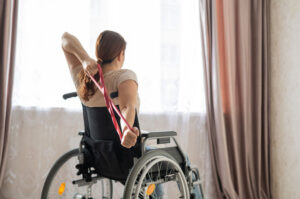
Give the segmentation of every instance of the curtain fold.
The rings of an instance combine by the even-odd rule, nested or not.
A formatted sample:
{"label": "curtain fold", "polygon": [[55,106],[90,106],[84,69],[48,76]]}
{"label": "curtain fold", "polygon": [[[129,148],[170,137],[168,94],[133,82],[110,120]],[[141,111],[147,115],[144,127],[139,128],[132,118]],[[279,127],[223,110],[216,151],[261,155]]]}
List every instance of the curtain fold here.
{"label": "curtain fold", "polygon": [[0,2],[0,41],[1,39],[0,46],[0,91],[1,95],[0,106],[0,187],[1,187],[4,176],[5,162],[6,158],[8,133],[9,129],[10,117],[11,108],[12,86],[13,86],[14,56],[16,39],[17,9],[18,0],[5,0]]}
{"label": "curtain fold", "polygon": [[204,61],[204,70],[207,104],[209,141],[213,170],[219,198],[239,198],[244,199],[271,198],[270,187],[270,172],[269,157],[270,159],[268,120],[268,100],[267,33],[268,11],[268,0],[248,0],[244,1],[232,0],[225,1],[207,0],[200,0],[200,20],[202,28],[201,36],[203,45]]}

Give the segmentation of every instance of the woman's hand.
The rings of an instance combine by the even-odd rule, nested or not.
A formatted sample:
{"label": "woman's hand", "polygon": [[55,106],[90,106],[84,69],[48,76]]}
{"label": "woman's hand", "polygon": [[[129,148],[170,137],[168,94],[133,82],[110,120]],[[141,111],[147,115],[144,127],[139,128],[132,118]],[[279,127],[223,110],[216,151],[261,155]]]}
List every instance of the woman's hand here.
{"label": "woman's hand", "polygon": [[82,65],[86,74],[89,75],[94,76],[98,71],[97,63],[98,64],[94,59],[93,59],[89,57],[85,59],[82,63]]}
{"label": "woman's hand", "polygon": [[131,148],[132,147],[136,144],[137,138],[139,135],[139,129],[137,127],[133,127],[133,131],[130,131],[126,126],[123,131],[123,136],[122,138],[121,145],[127,148]]}

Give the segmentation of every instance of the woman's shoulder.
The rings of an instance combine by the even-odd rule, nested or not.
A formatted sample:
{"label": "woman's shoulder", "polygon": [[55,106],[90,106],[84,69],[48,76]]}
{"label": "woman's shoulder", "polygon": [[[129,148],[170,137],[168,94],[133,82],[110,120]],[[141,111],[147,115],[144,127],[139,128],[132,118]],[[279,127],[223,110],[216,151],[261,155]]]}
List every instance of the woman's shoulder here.
{"label": "woman's shoulder", "polygon": [[118,76],[126,74],[125,75],[127,74],[130,75],[136,75],[136,74],[133,70],[129,69],[120,69],[118,70],[112,71],[112,73],[110,74],[117,75]]}
{"label": "woman's shoulder", "polygon": [[112,75],[116,76],[113,78],[116,80],[117,86],[121,84],[123,82],[127,80],[135,80],[133,81],[138,82],[136,73],[133,71],[129,69],[122,69],[115,71]]}
{"label": "woman's shoulder", "polygon": [[131,80],[129,79],[136,81],[137,83],[137,76],[135,72],[129,69],[121,69],[120,71],[120,75],[119,77],[120,81]]}
{"label": "woman's shoulder", "polygon": [[132,70],[128,69],[120,69],[120,75],[124,75],[124,76],[128,75],[129,76],[133,76],[137,77],[136,73]]}

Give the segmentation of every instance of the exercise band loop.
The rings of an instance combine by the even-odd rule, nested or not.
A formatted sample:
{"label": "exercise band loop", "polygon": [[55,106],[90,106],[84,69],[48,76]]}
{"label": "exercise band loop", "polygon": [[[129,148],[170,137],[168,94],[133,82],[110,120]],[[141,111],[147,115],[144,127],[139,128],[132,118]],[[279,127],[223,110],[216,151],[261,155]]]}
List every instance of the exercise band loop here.
{"label": "exercise band loop", "polygon": [[112,121],[115,128],[119,136],[120,140],[122,140],[123,135],[121,131],[117,121],[113,110],[117,111],[116,112],[125,123],[129,130],[133,131],[133,129],[126,120],[119,110],[114,104],[108,94],[105,86],[104,81],[103,72],[101,67],[100,64],[97,64],[98,69],[99,73],[99,84],[92,75],[89,75],[92,80],[100,91],[103,94],[106,106],[111,116]]}

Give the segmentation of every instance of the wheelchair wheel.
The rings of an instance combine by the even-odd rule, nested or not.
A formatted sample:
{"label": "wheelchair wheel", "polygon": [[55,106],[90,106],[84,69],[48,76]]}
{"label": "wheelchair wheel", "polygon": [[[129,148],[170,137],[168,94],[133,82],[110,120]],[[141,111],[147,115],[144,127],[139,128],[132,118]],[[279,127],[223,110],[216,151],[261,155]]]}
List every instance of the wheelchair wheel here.
{"label": "wheelchair wheel", "polygon": [[[112,180],[104,178],[94,179],[88,184],[81,178],[83,177],[77,175],[77,170],[74,166],[78,164],[79,149],[73,149],[60,157],[55,163],[49,172],[43,187],[41,199],[77,199],[86,199],[87,192],[91,193],[92,199],[112,199]],[[73,181],[82,182],[79,187],[78,184],[73,184]],[[87,188],[90,187],[90,189]]]}
{"label": "wheelchair wheel", "polygon": [[[162,150],[154,150],[148,152],[139,159],[131,171],[127,179],[125,186],[124,195],[124,199],[136,199],[143,198],[147,199],[166,198],[170,198],[174,199],[179,198],[186,199],[190,198],[189,193],[187,182],[180,166],[169,154]],[[158,192],[165,192],[162,194]]]}

